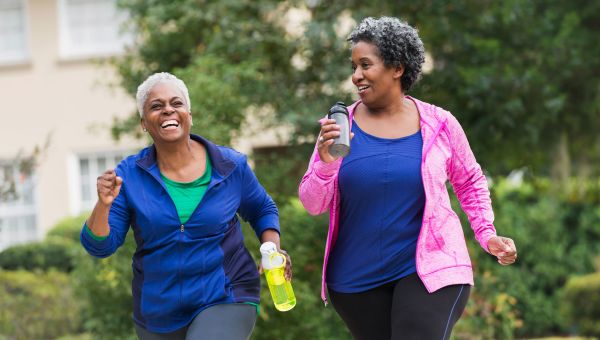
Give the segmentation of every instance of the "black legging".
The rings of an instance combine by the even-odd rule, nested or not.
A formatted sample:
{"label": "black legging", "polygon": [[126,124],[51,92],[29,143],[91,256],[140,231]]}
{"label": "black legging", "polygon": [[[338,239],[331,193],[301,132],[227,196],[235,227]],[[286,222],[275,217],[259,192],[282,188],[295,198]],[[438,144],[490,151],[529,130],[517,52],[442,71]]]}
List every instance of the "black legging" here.
{"label": "black legging", "polygon": [[445,287],[429,294],[416,273],[404,278],[364,292],[356,293],[339,293],[329,289],[329,295],[335,309],[345,323],[355,339],[382,340],[396,339],[419,340],[444,340],[449,339],[453,327],[463,312],[469,297],[470,291],[470,285],[454,285]]}

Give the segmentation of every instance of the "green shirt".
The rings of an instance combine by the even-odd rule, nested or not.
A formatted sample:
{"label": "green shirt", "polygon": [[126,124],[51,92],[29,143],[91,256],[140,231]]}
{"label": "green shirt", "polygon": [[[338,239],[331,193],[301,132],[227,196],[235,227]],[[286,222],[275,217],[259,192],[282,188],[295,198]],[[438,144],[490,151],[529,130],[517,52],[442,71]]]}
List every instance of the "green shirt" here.
{"label": "green shirt", "polygon": [[202,176],[191,182],[177,182],[165,177],[161,172],[161,177],[163,180],[169,194],[175,205],[181,224],[185,224],[189,219],[202,199],[210,182],[212,170],[210,159],[207,154],[206,161],[206,168],[204,173]]}

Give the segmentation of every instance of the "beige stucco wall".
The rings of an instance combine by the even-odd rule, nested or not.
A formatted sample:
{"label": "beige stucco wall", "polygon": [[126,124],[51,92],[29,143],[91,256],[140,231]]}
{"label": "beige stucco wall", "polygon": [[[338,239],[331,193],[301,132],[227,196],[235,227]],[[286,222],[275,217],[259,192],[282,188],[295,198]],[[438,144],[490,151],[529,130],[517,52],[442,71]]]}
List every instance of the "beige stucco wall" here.
{"label": "beige stucco wall", "polygon": [[19,151],[30,152],[34,146],[43,144],[47,136],[51,133],[51,143],[38,169],[36,191],[40,237],[58,220],[69,215],[69,180],[67,166],[69,157],[78,152],[136,148],[141,142],[124,141],[118,144],[111,139],[108,129],[113,117],[124,117],[135,109],[134,101],[118,89],[112,89],[107,86],[114,78],[114,73],[109,69],[89,60],[66,61],[59,59],[58,21],[56,0],[28,0],[26,5],[29,46],[31,58],[25,65],[0,66],[0,118],[0,159],[12,159]]}

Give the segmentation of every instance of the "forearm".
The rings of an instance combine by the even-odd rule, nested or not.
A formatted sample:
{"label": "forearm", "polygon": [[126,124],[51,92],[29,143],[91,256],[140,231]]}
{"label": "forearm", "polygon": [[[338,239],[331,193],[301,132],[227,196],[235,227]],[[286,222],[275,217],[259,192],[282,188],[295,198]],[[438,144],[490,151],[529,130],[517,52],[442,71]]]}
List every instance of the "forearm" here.
{"label": "forearm", "polygon": [[311,163],[308,170],[302,179],[298,191],[300,200],[305,208],[310,214],[315,215],[323,213],[329,209],[329,205],[334,194],[335,188],[335,182],[340,164],[341,160],[330,163],[326,163],[319,161]]}
{"label": "forearm", "polygon": [[104,205],[101,201],[97,201],[97,202],[90,216],[87,221],[87,225],[94,235],[99,236],[107,236],[110,230],[108,220],[111,205]]}

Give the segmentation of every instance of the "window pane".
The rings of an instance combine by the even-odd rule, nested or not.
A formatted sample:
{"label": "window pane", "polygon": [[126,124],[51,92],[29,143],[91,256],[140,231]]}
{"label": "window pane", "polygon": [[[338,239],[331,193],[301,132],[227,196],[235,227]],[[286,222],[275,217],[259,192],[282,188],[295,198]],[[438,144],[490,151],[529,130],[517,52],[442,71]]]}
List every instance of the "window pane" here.
{"label": "window pane", "polygon": [[80,173],[83,178],[83,176],[88,177],[89,175],[89,160],[87,159],[80,159]]}
{"label": "window pane", "polygon": [[23,60],[27,57],[24,13],[23,0],[0,0],[0,62],[9,62]]}
{"label": "window pane", "polygon": [[97,160],[97,175],[99,175],[104,172],[107,168],[106,162],[106,158],[104,157],[99,157]]}
{"label": "window pane", "polygon": [[7,161],[0,162],[0,180],[10,178],[13,186],[11,190],[16,194],[0,204],[0,250],[13,245],[25,242],[32,241],[37,239],[37,223],[35,199],[35,175],[19,172],[14,160]]}
{"label": "window pane", "polygon": [[65,5],[65,9],[63,21],[65,25],[64,29],[67,31],[63,35],[68,40],[63,42],[64,53],[69,54],[111,54],[120,52],[128,41],[131,41],[131,34],[121,34],[120,29],[126,17],[123,12],[119,11],[116,6],[116,0],[63,0]]}

